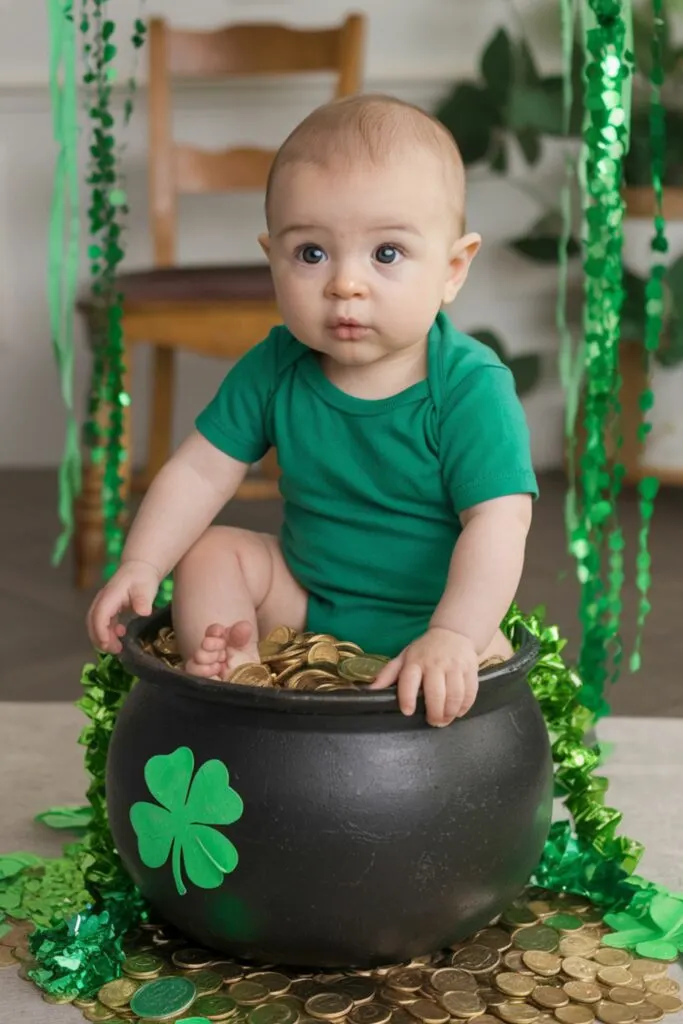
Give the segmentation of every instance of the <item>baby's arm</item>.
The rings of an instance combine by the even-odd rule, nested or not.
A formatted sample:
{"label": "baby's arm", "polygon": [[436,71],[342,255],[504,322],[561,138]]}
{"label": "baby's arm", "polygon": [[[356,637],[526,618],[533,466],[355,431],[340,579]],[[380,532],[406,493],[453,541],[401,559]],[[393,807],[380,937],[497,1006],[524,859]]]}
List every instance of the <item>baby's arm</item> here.
{"label": "baby's arm", "polygon": [[217,513],[234,495],[247,472],[249,465],[221,452],[195,430],[159,472],[148,491],[131,527],[123,552],[121,566],[103,589],[97,594],[88,614],[88,629],[92,642],[101,649],[118,653],[121,649],[120,638],[126,630],[118,622],[119,612],[131,607],[139,614],[149,614],[159,584],[209,526]]}
{"label": "baby's arm", "polygon": [[526,541],[531,521],[532,500],[529,494],[516,494],[483,502],[459,513],[463,529],[457,541],[451,560],[446,589],[430,623],[430,628],[445,628],[469,639],[478,656],[484,652],[493,638],[515,595],[522,573]]}
{"label": "baby's arm", "polygon": [[485,501],[460,513],[463,529],[458,539],[451,559],[446,588],[432,618],[427,632],[412,643],[382,669],[372,688],[383,688],[397,681],[399,705],[406,715],[415,711],[418,692],[422,688],[425,697],[427,720],[431,725],[447,725],[456,717],[466,713],[474,701],[478,687],[478,667],[480,656],[486,651],[514,597],[522,572],[526,539],[531,521],[531,495],[518,494]]}

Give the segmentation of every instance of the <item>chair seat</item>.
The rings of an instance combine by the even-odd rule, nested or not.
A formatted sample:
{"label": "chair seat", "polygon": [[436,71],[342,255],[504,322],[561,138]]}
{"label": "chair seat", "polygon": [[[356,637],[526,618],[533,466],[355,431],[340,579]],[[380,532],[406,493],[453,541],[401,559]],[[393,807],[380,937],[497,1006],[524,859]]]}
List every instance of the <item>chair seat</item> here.
{"label": "chair seat", "polygon": [[[124,305],[215,303],[238,301],[276,301],[269,265],[196,265],[132,271],[121,275],[116,279],[123,297]],[[78,304],[78,308],[85,313],[97,306],[91,297],[85,297]]]}

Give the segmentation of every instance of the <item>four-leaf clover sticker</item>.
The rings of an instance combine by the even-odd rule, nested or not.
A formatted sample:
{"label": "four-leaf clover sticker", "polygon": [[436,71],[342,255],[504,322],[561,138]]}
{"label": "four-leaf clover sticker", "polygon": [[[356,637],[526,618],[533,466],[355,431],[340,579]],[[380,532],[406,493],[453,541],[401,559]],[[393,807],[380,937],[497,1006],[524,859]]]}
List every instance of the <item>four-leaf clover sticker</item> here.
{"label": "four-leaf clover sticker", "polygon": [[144,768],[144,775],[148,790],[159,803],[137,802],[130,809],[130,819],[138,840],[138,851],[143,864],[150,868],[161,868],[171,855],[173,876],[178,893],[184,896],[187,891],[182,875],[182,865],[190,882],[199,887],[208,889],[220,886],[225,874],[232,872],[238,864],[237,851],[231,841],[213,826],[234,824],[243,814],[243,799],[230,787],[227,767],[220,760],[210,760],[204,763],[193,778],[194,754],[188,747],[180,747],[172,753],[151,757]]}

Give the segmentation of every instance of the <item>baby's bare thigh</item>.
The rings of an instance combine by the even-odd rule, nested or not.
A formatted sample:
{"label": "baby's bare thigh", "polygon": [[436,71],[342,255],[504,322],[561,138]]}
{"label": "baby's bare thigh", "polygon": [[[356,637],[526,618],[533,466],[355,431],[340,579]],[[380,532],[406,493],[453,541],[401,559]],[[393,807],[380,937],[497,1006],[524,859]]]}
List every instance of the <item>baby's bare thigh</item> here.
{"label": "baby's bare thigh", "polygon": [[[252,544],[260,548],[260,556],[267,559],[269,574],[263,597],[256,606],[256,613],[259,636],[263,637],[278,625],[286,625],[301,631],[306,627],[308,595],[291,573],[285,561],[278,539],[274,535],[251,533]],[[245,564],[245,574],[249,571]]]}

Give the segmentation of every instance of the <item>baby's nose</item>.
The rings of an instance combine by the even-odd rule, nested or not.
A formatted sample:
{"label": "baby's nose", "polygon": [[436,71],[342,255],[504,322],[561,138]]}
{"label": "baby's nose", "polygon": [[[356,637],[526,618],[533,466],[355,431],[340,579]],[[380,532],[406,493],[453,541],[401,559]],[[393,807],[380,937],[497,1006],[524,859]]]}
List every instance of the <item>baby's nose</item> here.
{"label": "baby's nose", "polygon": [[350,268],[344,268],[340,267],[332,274],[328,283],[327,292],[329,296],[344,299],[360,296],[366,294],[367,288],[360,274],[354,271]]}

